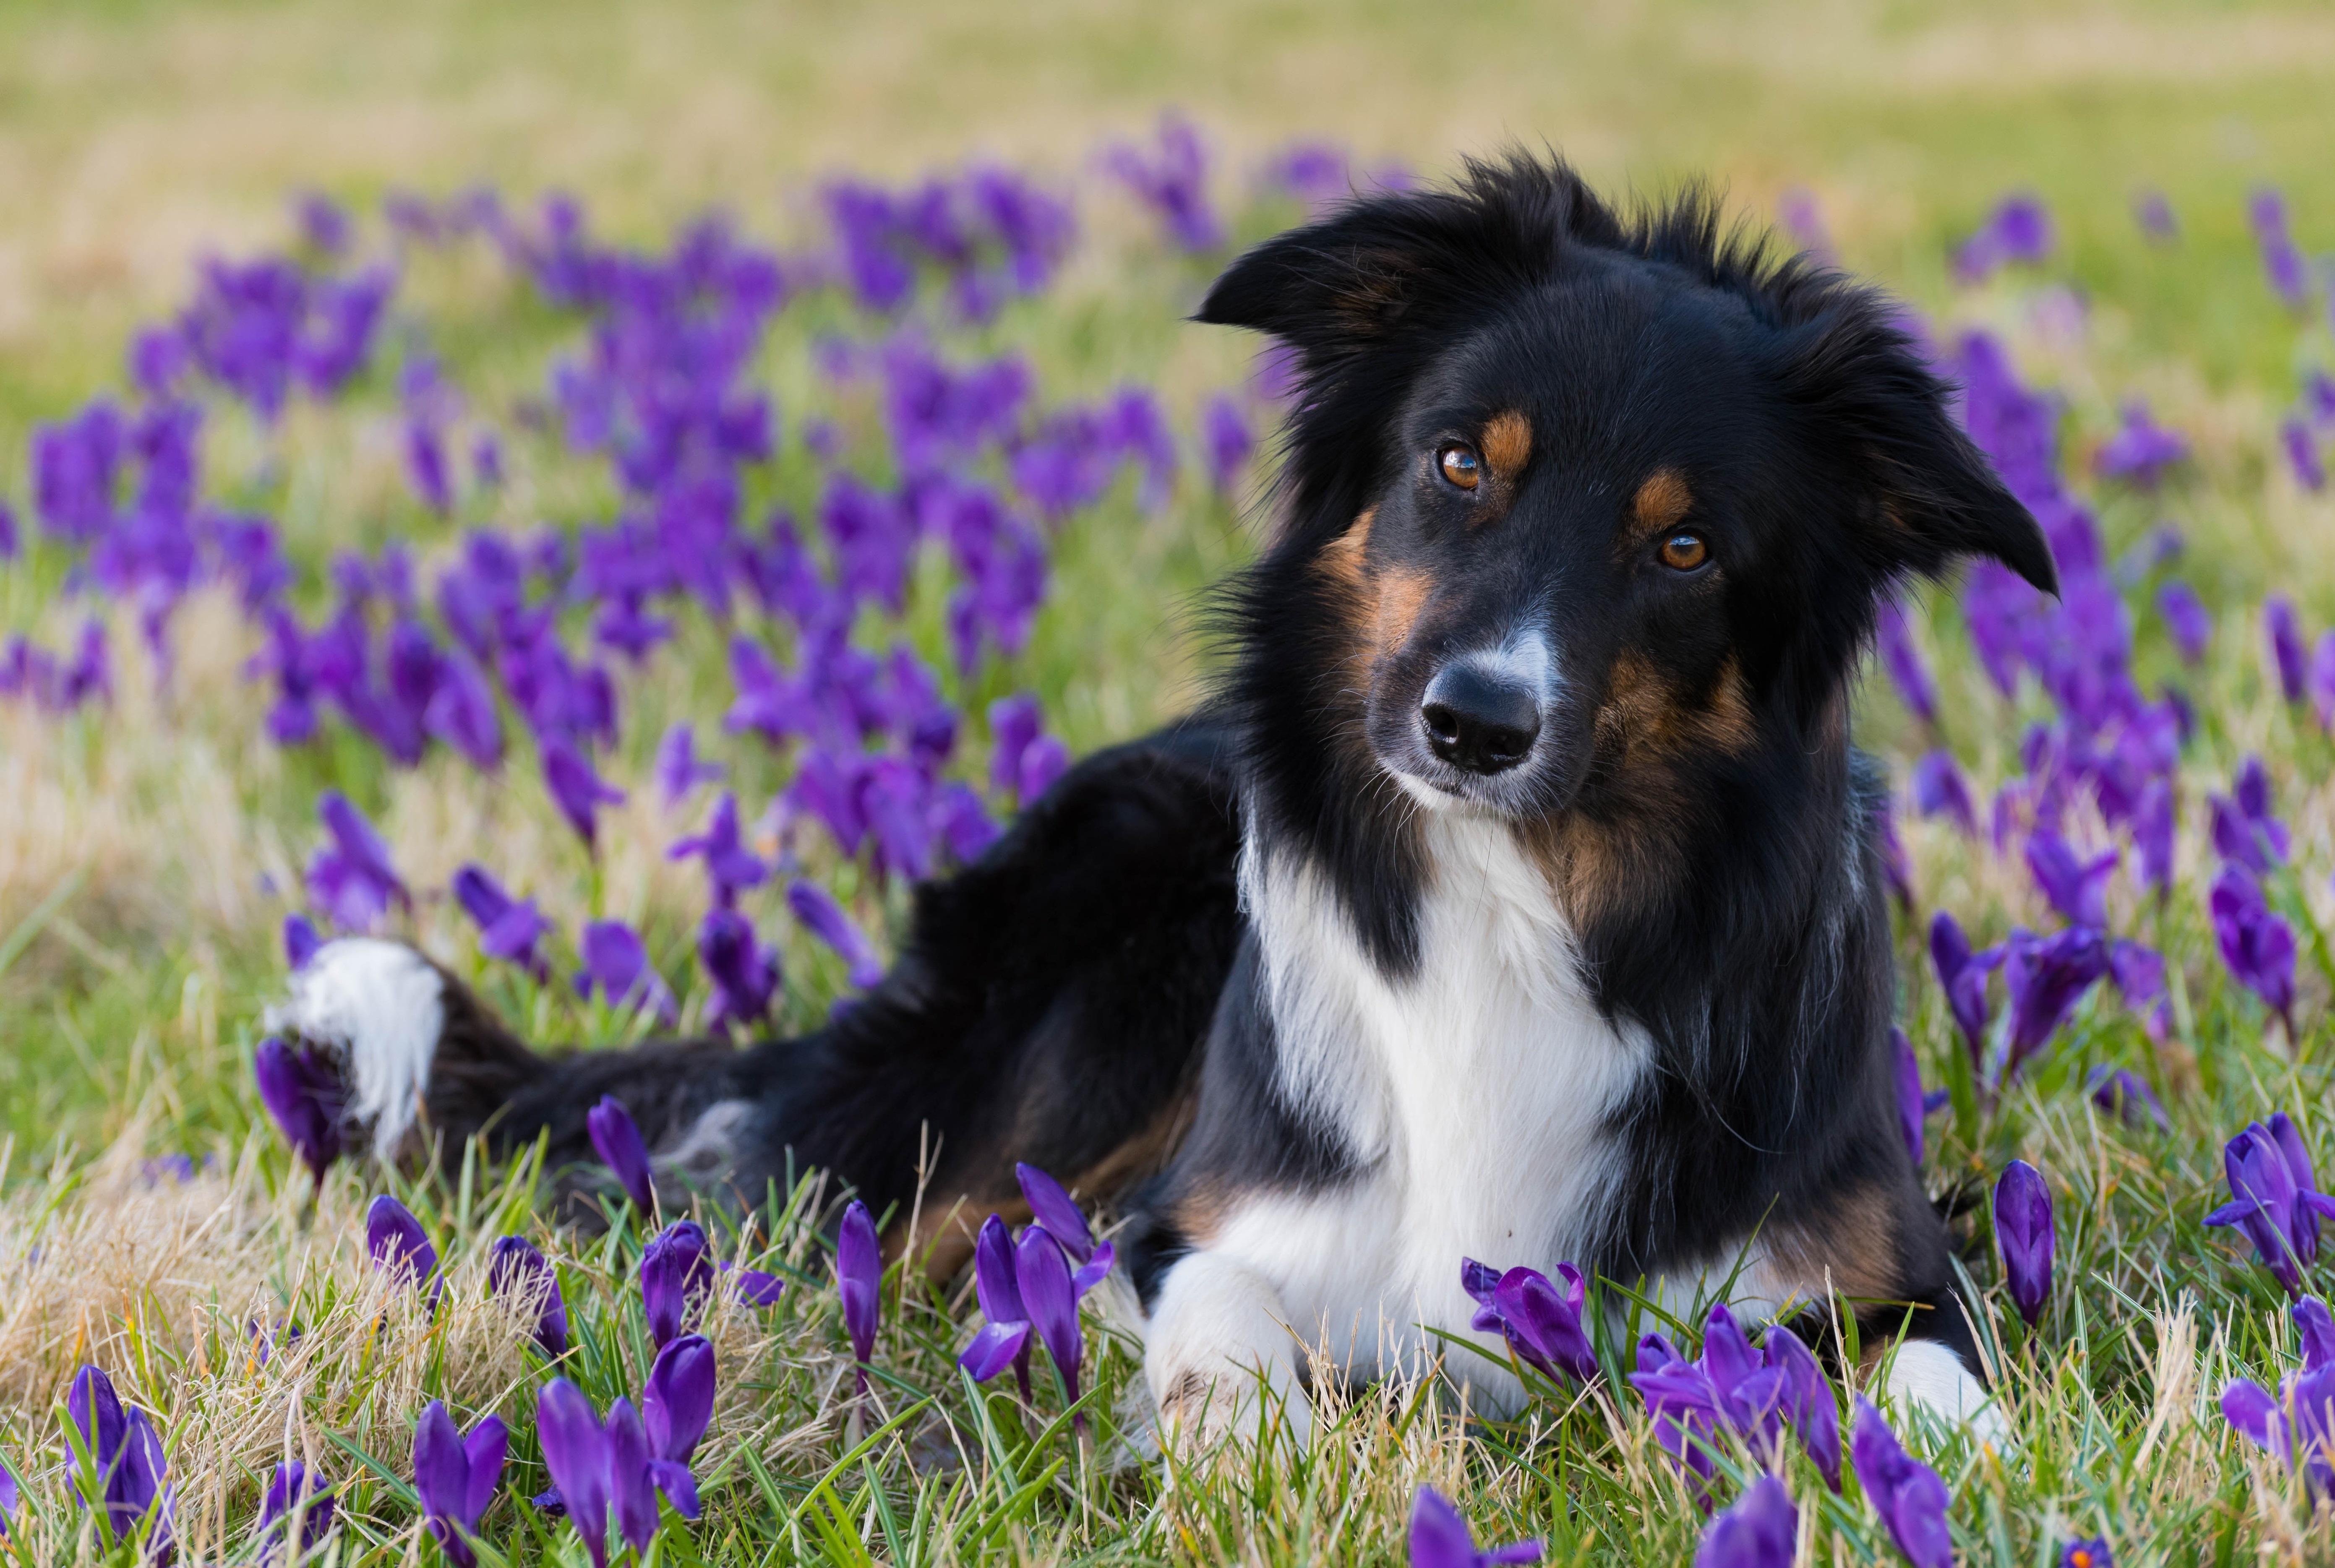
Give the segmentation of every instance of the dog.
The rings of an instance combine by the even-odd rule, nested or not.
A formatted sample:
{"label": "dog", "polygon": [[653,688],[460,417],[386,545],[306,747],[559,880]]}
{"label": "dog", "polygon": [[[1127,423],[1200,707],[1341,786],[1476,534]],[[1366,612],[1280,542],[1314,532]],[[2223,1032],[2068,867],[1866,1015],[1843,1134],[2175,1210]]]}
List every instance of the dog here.
{"label": "dog", "polygon": [[1887,1373],[1895,1392],[1965,1422],[1992,1418],[1948,1238],[1901,1137],[1891,1050],[1893,956],[1878,834],[1884,783],[1851,741],[1851,690],[1884,595],[1982,556],[2056,593],[2055,564],[2038,526],[1955,423],[1945,387],[1884,296],[1801,257],[1778,260],[1700,193],[1624,215],[1560,162],[1517,154],[1434,191],[1363,196],[1239,257],[1211,287],[1197,320],[1269,334],[1294,356],[1298,377],[1272,536],[1220,600],[1229,653],[1219,691],[1192,717],[1073,767],[975,865],[917,889],[898,959],[884,982],[815,1034],[736,1049],[707,1040],[551,1058],[527,1048],[452,978],[403,945],[344,939],[315,955],[271,1022],[341,1054],[355,1122],[390,1156],[427,1137],[455,1152],[472,1136],[587,1163],[586,1111],[611,1094],[647,1132],[663,1182],[747,1195],[819,1166],[897,1220],[887,1239],[945,1277],[970,1255],[973,1219],[1024,1213],[1012,1173],[1024,1160],[1129,1215],[1120,1253],[1143,1310],[1147,1379],[1171,1430],[1216,1434],[1269,1401],[1303,1437],[1315,1367],[1359,1379],[1427,1369],[1449,1334],[1496,1350],[1455,1369],[1480,1411],[1513,1410],[1523,1394],[1461,1286],[1462,1257],[1635,1281],[1680,1307],[1719,1288],[1770,1319],[1846,1302],[1869,1331],[1904,1337]]}

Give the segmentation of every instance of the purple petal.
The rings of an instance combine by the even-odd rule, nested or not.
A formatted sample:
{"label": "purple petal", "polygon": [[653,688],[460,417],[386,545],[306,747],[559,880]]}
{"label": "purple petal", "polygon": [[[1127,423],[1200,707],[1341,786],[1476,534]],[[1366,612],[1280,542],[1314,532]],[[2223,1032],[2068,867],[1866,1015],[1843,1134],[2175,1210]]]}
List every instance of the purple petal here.
{"label": "purple petal", "polygon": [[959,1359],[959,1365],[978,1382],[986,1382],[1011,1366],[1028,1344],[1033,1329],[1027,1321],[991,1321],[985,1323]]}
{"label": "purple petal", "polygon": [[855,1199],[846,1209],[838,1231],[836,1258],[837,1278],[847,1331],[857,1362],[868,1362],[880,1321],[882,1263],[881,1251],[871,1215],[864,1204]]}
{"label": "purple petal", "polygon": [[639,1128],[624,1106],[613,1098],[605,1096],[586,1116],[588,1134],[595,1149],[615,1175],[635,1206],[645,1215],[654,1209],[652,1171],[648,1153]]}
{"label": "purple petal", "polygon": [[606,1535],[612,1486],[608,1437],[588,1399],[565,1378],[555,1379],[539,1392],[538,1403],[538,1433],[544,1461],[596,1567],[606,1568]]}
{"label": "purple petal", "polygon": [[1087,1219],[1061,1186],[1049,1174],[1032,1165],[1017,1163],[1014,1174],[1037,1223],[1052,1234],[1073,1261],[1083,1263],[1091,1254],[1095,1244]]}
{"label": "purple petal", "polygon": [[716,1384],[714,1350],[703,1337],[693,1334],[674,1339],[659,1352],[644,1388],[642,1415],[652,1457],[686,1466],[708,1426],[713,1408]]}

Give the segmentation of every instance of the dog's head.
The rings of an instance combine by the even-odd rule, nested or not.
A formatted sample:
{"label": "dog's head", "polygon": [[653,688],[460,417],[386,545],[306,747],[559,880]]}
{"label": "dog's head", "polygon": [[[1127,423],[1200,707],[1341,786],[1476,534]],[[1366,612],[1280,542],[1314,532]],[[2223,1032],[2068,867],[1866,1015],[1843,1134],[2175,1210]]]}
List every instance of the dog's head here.
{"label": "dog's head", "polygon": [[1722,237],[1712,203],[1695,196],[1625,223],[1564,167],[1522,159],[1473,169],[1457,190],[1367,198],[1250,251],[1216,282],[1198,317],[1273,334],[1295,352],[1300,375],[1279,534],[1249,579],[1240,609],[1254,743],[1286,776],[1364,767],[1427,808],[1491,812],[1528,826],[1679,800],[1690,774],[1710,781],[1738,760],[1845,729],[1843,693],[1884,591],[1972,553],[1997,557],[2041,589],[2055,587],[2053,560],[2035,523],[1949,415],[1947,392],[1883,297],[1798,260],[1767,263],[1757,244]]}

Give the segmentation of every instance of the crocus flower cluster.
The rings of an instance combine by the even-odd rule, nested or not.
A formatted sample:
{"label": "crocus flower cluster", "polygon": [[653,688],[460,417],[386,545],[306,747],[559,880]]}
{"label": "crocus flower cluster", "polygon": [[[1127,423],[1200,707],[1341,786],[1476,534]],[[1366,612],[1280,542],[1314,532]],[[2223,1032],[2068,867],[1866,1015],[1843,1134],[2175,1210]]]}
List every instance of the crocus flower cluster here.
{"label": "crocus flower cluster", "polygon": [[[1034,1218],[1016,1240],[1001,1216],[989,1215],[976,1239],[974,1282],[985,1324],[960,1358],[960,1366],[977,1381],[989,1381],[1011,1365],[1027,1399],[1032,1343],[1043,1343],[1061,1377],[1070,1402],[1078,1402],[1084,1346],[1078,1302],[1107,1276],[1116,1259],[1113,1244],[1097,1242],[1085,1215],[1052,1176],[1027,1164],[1016,1164],[1017,1178]],[[1083,1430],[1083,1412],[1073,1423]]]}
{"label": "crocus flower cluster", "polygon": [[2303,1356],[2303,1367],[2285,1375],[2275,1396],[2251,1379],[2236,1379],[2224,1389],[2219,1404],[2230,1426],[2256,1447],[2271,1453],[2304,1476],[2311,1492],[2320,1496],[2335,1496],[2335,1325],[2325,1304],[2313,1297],[2298,1300],[2290,1311]]}
{"label": "crocus flower cluster", "polygon": [[1718,1302],[1708,1314],[1701,1356],[1690,1362],[1666,1337],[1650,1332],[1637,1346],[1637,1369],[1628,1379],[1644,1399],[1659,1442],[1696,1482],[1707,1506],[1714,1444],[1720,1430],[1730,1431],[1770,1463],[1780,1459],[1785,1429],[1792,1431],[1835,1490],[1840,1483],[1841,1452],[1837,1407],[1831,1387],[1807,1346],[1780,1323],[1768,1329],[1762,1346],[1755,1350],[1727,1305]]}
{"label": "crocus flower cluster", "polygon": [[713,1390],[712,1352],[705,1340],[693,1336],[666,1345],[653,1370],[641,1408],[623,1396],[612,1401],[603,1420],[587,1397],[564,1377],[546,1385],[538,1397],[538,1429],[546,1464],[557,1488],[558,1505],[567,1515],[596,1568],[606,1568],[612,1516],[615,1532],[635,1553],[645,1553],[660,1528],[659,1494],[684,1518],[694,1519],[701,1513],[694,1477],[687,1464],[711,1416]]}
{"label": "crocus flower cluster", "polygon": [[2281,1111],[2272,1115],[2267,1125],[2253,1122],[2225,1145],[2224,1167],[2233,1199],[2206,1216],[2205,1224],[2237,1228],[2255,1247],[2260,1262],[2291,1296],[2301,1297],[2304,1271],[2316,1263],[2321,1219],[2335,1216],[2335,1200],[2317,1190],[2314,1165],[2291,1118]]}
{"label": "crocus flower cluster", "polygon": [[2233,979],[2260,996],[2292,1040],[2296,947],[2292,926],[2269,905],[2262,881],[2284,863],[2291,847],[2287,828],[2273,814],[2268,774],[2258,758],[2249,758],[2238,771],[2232,795],[2212,797],[2214,845],[2224,862],[2210,893],[2209,910],[2217,947]]}

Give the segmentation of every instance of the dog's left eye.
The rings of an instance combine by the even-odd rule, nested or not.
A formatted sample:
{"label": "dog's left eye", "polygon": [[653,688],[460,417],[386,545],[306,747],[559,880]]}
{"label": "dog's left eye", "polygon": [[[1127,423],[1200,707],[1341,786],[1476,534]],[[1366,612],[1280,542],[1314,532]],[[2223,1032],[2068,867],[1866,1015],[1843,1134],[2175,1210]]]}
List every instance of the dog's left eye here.
{"label": "dog's left eye", "polygon": [[1707,544],[1700,536],[1693,533],[1681,531],[1670,536],[1662,545],[1659,554],[1663,565],[1676,571],[1691,571],[1704,564],[1709,555]]}
{"label": "dog's left eye", "polygon": [[1473,490],[1478,487],[1480,477],[1480,464],[1478,453],[1464,444],[1453,443],[1441,448],[1438,459],[1439,470],[1448,482],[1464,490]]}

